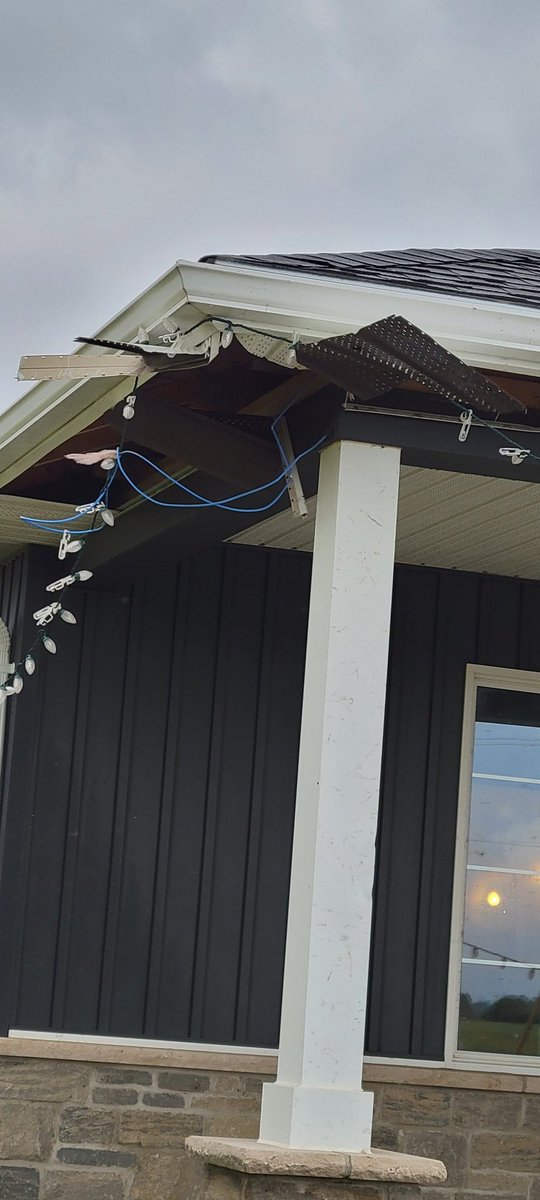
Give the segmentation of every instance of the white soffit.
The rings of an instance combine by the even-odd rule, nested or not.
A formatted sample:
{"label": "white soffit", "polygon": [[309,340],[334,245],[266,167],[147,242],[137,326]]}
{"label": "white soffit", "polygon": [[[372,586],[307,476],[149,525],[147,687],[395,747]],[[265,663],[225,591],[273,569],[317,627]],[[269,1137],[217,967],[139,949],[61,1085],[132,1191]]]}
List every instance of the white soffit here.
{"label": "white soffit", "polygon": [[[411,467],[401,467],[398,511],[396,560],[404,563],[535,579],[540,579],[540,484]],[[308,516],[301,519],[288,510],[244,531],[232,540],[239,543],[310,552],[313,547],[316,499],[308,500]]]}

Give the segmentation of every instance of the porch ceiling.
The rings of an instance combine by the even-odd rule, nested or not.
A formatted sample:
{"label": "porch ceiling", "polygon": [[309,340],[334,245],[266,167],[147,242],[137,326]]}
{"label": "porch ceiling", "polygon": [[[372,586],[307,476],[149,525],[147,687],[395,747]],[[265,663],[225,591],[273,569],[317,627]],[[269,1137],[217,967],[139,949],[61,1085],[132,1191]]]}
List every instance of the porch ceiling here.
{"label": "porch ceiling", "polygon": [[[397,533],[396,560],[403,563],[449,568],[524,578],[540,579],[540,488],[539,484],[405,466],[401,470]],[[308,517],[301,519],[288,510],[241,533],[231,540],[239,543],[309,551],[313,549],[316,499],[308,501]]]}

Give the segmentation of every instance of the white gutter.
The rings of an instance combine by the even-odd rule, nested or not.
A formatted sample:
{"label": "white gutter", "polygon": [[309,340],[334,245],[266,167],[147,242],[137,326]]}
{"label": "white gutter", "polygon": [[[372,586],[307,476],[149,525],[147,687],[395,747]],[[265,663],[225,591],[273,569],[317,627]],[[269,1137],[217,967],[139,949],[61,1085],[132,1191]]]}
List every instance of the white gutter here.
{"label": "white gutter", "polygon": [[[167,316],[198,319],[204,313],[252,325],[262,333],[289,334],[296,332],[307,341],[349,332],[394,313],[403,315],[473,367],[540,377],[540,310],[409,290],[253,267],[180,261],[99,331],[99,336],[128,340],[136,336],[139,325],[151,331]],[[52,449],[86,427],[117,403],[129,389],[128,379],[111,386],[111,379],[95,379],[72,384],[40,383],[0,415],[0,486],[10,482]],[[83,347],[78,353],[92,353],[91,348]]]}
{"label": "white gutter", "polygon": [[391,314],[399,314],[426,332],[470,365],[482,369],[540,376],[540,310],[467,298],[306,275],[299,273],[232,265],[179,262],[178,267],[189,302],[217,316],[253,323],[262,330],[300,334],[312,339],[347,333]]}

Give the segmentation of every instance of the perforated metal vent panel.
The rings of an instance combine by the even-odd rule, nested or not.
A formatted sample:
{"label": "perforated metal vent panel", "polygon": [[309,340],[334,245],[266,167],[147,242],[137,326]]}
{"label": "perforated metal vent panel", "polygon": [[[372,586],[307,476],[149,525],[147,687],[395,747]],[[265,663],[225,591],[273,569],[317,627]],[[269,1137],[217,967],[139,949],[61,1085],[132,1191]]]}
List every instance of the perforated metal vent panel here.
{"label": "perforated metal vent panel", "polygon": [[321,340],[317,343],[298,345],[297,358],[299,363],[318,372],[325,378],[351,392],[360,400],[365,401],[409,382],[418,384],[481,415],[489,417],[511,411],[524,411],[524,405],[440,346],[434,339],[400,316],[392,315],[351,334]]}

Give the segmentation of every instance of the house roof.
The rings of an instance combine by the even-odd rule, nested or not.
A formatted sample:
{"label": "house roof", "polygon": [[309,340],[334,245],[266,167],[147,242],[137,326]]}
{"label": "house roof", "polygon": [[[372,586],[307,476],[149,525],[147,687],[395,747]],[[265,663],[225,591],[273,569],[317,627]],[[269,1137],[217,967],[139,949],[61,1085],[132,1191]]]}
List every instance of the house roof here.
{"label": "house roof", "polygon": [[408,249],[404,250],[354,253],[245,256],[209,255],[200,260],[210,264],[225,264],[300,273],[312,276],[335,278],[399,288],[502,302],[536,308],[540,307],[540,250],[522,249]]}

